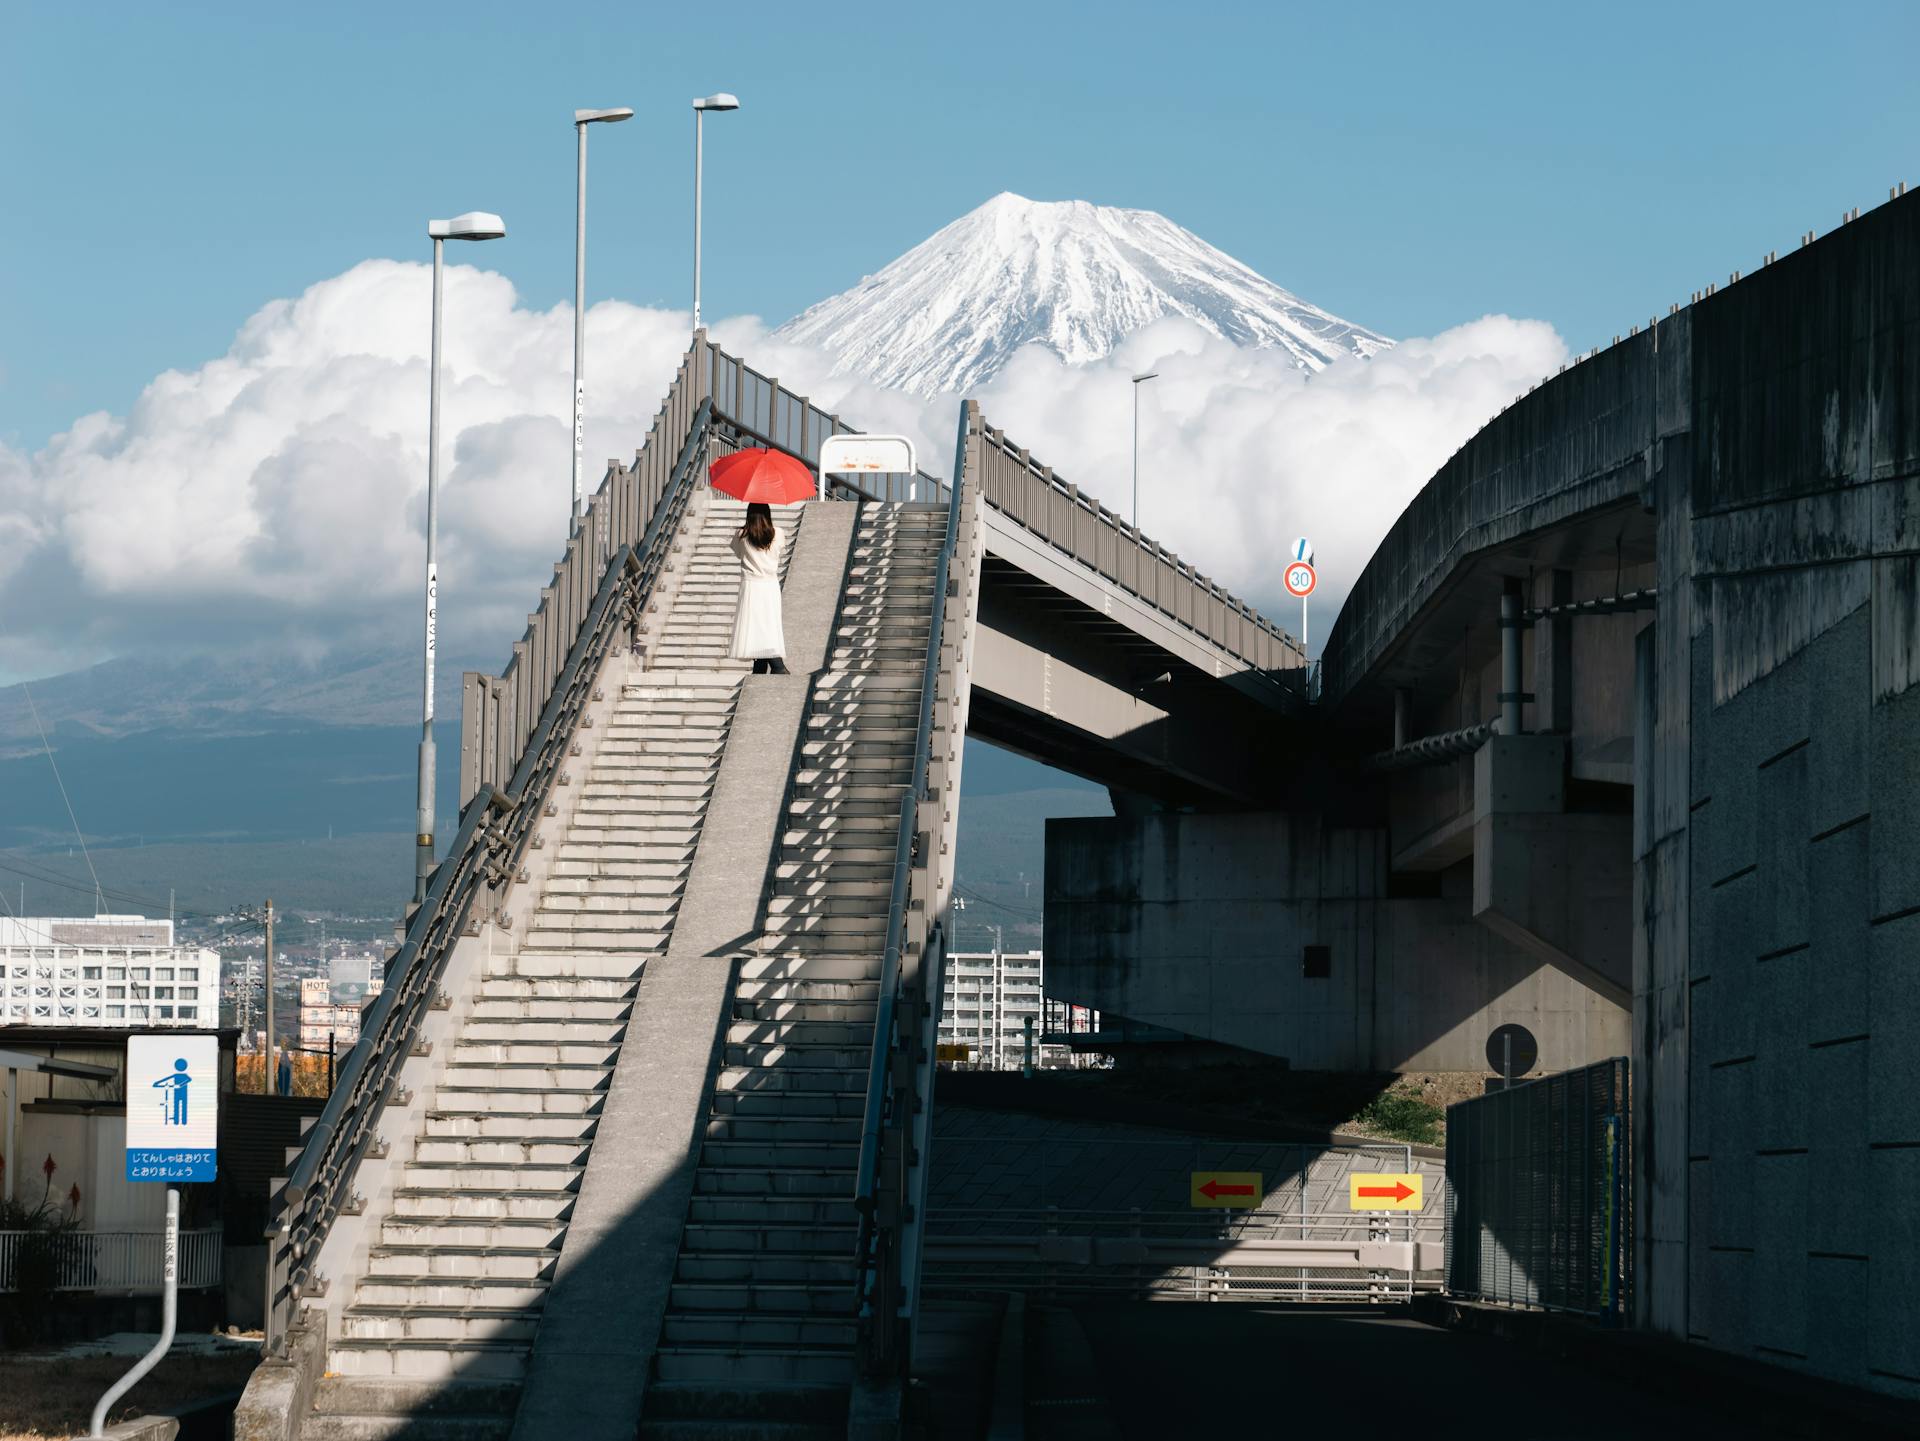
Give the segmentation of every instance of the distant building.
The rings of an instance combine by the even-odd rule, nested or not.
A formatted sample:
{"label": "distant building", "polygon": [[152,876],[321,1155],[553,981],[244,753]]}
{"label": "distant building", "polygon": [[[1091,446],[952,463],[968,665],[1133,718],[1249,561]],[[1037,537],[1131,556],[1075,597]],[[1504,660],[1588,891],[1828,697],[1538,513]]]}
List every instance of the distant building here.
{"label": "distant building", "polygon": [[[382,963],[369,953],[355,956],[342,955],[330,958],[327,963],[329,977],[336,986],[346,985],[368,987],[380,976],[383,970]],[[375,987],[373,993],[377,994],[379,988]]]}
{"label": "distant building", "polygon": [[331,1044],[335,1053],[343,1053],[358,1041],[364,1005],[380,993],[383,984],[381,978],[341,981],[335,977],[304,978],[300,983],[299,1044],[305,1050],[325,1053]]}
{"label": "distant building", "polygon": [[1078,1066],[1085,1063],[1064,1046],[1041,1046],[1042,1035],[1068,1028],[1062,1021],[1070,1010],[1081,1015],[1079,1030],[1097,1026],[1097,1020],[1083,1009],[1045,1000],[1043,952],[1023,952],[950,953],[946,959],[945,986],[937,1038],[949,1063],[972,1069],[1020,1070],[1024,1063],[1028,1018],[1033,1022],[1034,1064],[1046,1068]]}
{"label": "distant building", "polygon": [[149,1028],[175,1026],[213,1030],[219,1019],[220,957],[210,949],[175,944],[173,922],[129,915],[100,915],[88,918],[0,917],[0,1025],[51,1027]]}

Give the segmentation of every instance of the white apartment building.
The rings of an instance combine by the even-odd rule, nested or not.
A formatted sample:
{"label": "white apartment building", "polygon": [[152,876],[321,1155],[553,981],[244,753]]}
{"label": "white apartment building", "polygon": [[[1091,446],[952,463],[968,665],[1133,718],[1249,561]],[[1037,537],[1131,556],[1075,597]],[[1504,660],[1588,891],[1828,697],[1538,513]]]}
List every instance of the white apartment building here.
{"label": "white apartment building", "polygon": [[950,953],[946,959],[945,985],[937,1041],[946,1048],[965,1047],[964,1060],[956,1050],[943,1053],[953,1064],[973,1069],[1020,1070],[1025,1062],[1027,1018],[1033,1019],[1034,1065],[1050,1068],[1085,1064],[1065,1047],[1039,1045],[1041,1036],[1060,1027],[1067,1006],[1045,1002],[1043,952],[1036,950],[1024,952]]}
{"label": "white apartment building", "polygon": [[87,918],[0,917],[0,1025],[120,1028],[170,1026],[215,1029],[219,1022],[220,958],[211,949],[175,945],[173,922],[131,915],[99,915]]}

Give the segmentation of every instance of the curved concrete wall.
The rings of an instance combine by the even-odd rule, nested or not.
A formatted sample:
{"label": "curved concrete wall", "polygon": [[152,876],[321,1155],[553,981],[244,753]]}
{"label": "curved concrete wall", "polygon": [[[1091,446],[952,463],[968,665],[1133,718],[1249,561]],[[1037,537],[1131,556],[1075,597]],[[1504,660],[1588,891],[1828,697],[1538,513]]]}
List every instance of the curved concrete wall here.
{"label": "curved concrete wall", "polygon": [[1920,756],[1920,191],[1891,202],[1548,382],[1483,429],[1428,483],[1373,556],[1329,638],[1323,693],[1338,707],[1397,665],[1404,685],[1409,641],[1486,554],[1510,576],[1530,534],[1613,531],[1625,515],[1652,529],[1659,596],[1653,622],[1633,637],[1633,1080],[1637,1319],[1657,1330],[1887,1392],[1920,1398],[1920,1211],[1865,1199],[1920,1194]]}

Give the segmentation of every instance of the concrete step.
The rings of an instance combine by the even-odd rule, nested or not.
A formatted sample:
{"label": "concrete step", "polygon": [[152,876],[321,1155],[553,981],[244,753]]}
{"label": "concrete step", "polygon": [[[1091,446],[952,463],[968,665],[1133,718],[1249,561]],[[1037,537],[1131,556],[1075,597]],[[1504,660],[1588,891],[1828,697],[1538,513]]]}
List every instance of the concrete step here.
{"label": "concrete step", "polygon": [[533,1113],[559,1115],[597,1115],[605,1100],[604,1092],[585,1090],[557,1090],[547,1087],[460,1086],[442,1083],[435,1090],[435,1110],[443,1114],[472,1116]]}
{"label": "concrete step", "polygon": [[421,1160],[402,1165],[400,1187],[409,1191],[478,1192],[506,1196],[519,1193],[561,1192],[577,1188],[584,1166],[575,1162],[526,1163],[495,1163]]}
{"label": "concrete step", "polygon": [[[835,1317],[763,1315],[749,1312],[703,1312],[699,1314],[669,1311],[662,1327],[663,1346],[694,1346],[723,1347],[742,1351],[761,1348],[789,1348],[820,1351],[851,1350],[856,1325],[852,1316]],[[847,1311],[852,1311],[852,1296],[844,1297]]]}
{"label": "concrete step", "polygon": [[816,883],[784,883],[768,903],[769,918],[791,922],[807,919],[854,918],[864,921],[877,920],[884,931],[888,916],[891,883],[877,881],[858,885],[837,885]]}
{"label": "concrete step", "polygon": [[408,1276],[379,1273],[360,1278],[355,1287],[352,1310],[369,1309],[419,1311],[495,1312],[509,1310],[536,1311],[544,1306],[548,1286],[533,1277],[439,1276]]}
{"label": "concrete step", "polygon": [[523,1347],[530,1346],[538,1324],[538,1316],[524,1308],[442,1308],[407,1306],[362,1306],[354,1304],[341,1313],[341,1341],[426,1342],[514,1342]]}
{"label": "concrete step", "polygon": [[723,1313],[749,1313],[759,1316],[831,1317],[843,1321],[853,1306],[852,1280],[840,1285],[772,1281],[756,1277],[746,1280],[685,1282],[672,1285],[669,1294],[669,1314],[699,1315]]}
{"label": "concrete step", "polygon": [[521,1389],[514,1383],[473,1384],[456,1381],[407,1381],[365,1376],[325,1376],[316,1383],[311,1411],[301,1419],[298,1434],[305,1441],[445,1441],[498,1441],[509,1436]]}
{"label": "concrete step", "polygon": [[[741,983],[783,981],[877,983],[882,969],[881,957],[876,956],[833,954],[794,956],[758,954],[747,957],[741,964],[739,978]],[[749,995],[743,983],[736,994]]]}
{"label": "concrete step", "polygon": [[463,1111],[428,1111],[422,1140],[494,1140],[498,1142],[575,1142],[583,1146],[593,1139],[593,1132],[599,1129],[599,1117],[578,1111],[483,1111],[477,1115]]}
{"label": "concrete step", "polygon": [[[797,1252],[785,1253],[770,1249],[731,1251],[708,1249],[683,1253],[676,1264],[675,1278],[678,1282],[697,1285],[760,1284],[813,1286],[825,1292],[854,1285],[856,1268],[851,1251],[840,1255]],[[845,1294],[834,1297],[838,1308],[844,1313],[848,1298]],[[845,1239],[840,1232],[820,1233],[834,1236],[836,1244]],[[753,1309],[746,1305],[727,1309]]]}
{"label": "concrete step", "polygon": [[[852,1266],[858,1236],[856,1215],[848,1202],[844,1215],[825,1222],[807,1219],[758,1222],[752,1220],[700,1218],[689,1221],[683,1243],[684,1258],[712,1256],[723,1258],[776,1258]],[[740,1204],[710,1200],[698,1202],[704,1210],[727,1204],[738,1208]],[[777,1204],[787,1207],[798,1203],[784,1201]]]}
{"label": "concrete step", "polygon": [[611,1062],[513,1064],[500,1062],[467,1064],[456,1060],[446,1068],[442,1087],[469,1089],[497,1089],[522,1090],[532,1088],[556,1091],[589,1092],[604,1089],[611,1071]]}
{"label": "concrete step", "polygon": [[594,977],[504,975],[483,977],[479,985],[478,1005],[528,1005],[549,1003],[593,1001],[607,1003],[623,1002],[630,1005],[637,993],[637,981],[630,979]]}
{"label": "concrete step", "polygon": [[527,929],[525,944],[546,951],[565,951],[576,963],[568,969],[591,973],[593,957],[612,958],[606,962],[617,975],[623,957],[632,953],[665,951],[670,931],[670,917],[658,918],[645,929],[636,929],[636,921],[623,917],[582,913],[544,916]]}
{"label": "concrete step", "polygon": [[788,1138],[773,1140],[751,1139],[707,1139],[701,1151],[701,1168],[725,1171],[770,1170],[848,1170],[858,1165],[858,1140],[856,1136],[851,1141],[843,1138],[819,1140]]}
{"label": "concrete step", "polygon": [[729,1023],[727,1034],[728,1044],[799,1044],[844,1046],[850,1048],[868,1047],[872,1043],[873,1029],[871,1024],[815,1019],[799,1019],[783,1021],[736,1020]]}
{"label": "concrete step", "polygon": [[774,1114],[765,1116],[714,1115],[709,1117],[703,1125],[707,1141],[777,1142],[781,1143],[808,1142],[859,1145],[861,1123],[858,1117],[814,1117]]}
{"label": "concrete step", "polygon": [[524,1066],[559,1066],[610,1069],[619,1055],[619,1044],[614,1042],[577,1042],[568,1040],[463,1038],[454,1043],[453,1060],[456,1066],[499,1065]]}
{"label": "concrete step", "polygon": [[436,1138],[494,1139],[504,1141],[545,1140],[589,1142],[598,1128],[598,1116],[582,1113],[505,1112],[474,1114],[434,1110],[425,1115],[426,1136]]}
{"label": "concrete step", "polygon": [[850,1086],[837,1089],[739,1089],[717,1092],[712,1099],[711,1111],[715,1117],[794,1118],[861,1118],[864,1114],[866,1077],[862,1075],[858,1089]]}
{"label": "concrete step", "polygon": [[438,1253],[506,1251],[521,1254],[557,1254],[566,1229],[564,1221],[549,1217],[521,1217],[513,1218],[430,1216],[411,1217],[389,1216],[380,1222],[379,1247]]}
{"label": "concrete step", "polygon": [[708,1197],[817,1198],[844,1199],[852,1194],[856,1166],[828,1168],[721,1167],[702,1164],[695,1174],[695,1194]]}
{"label": "concrete step", "polygon": [[771,1023],[806,1021],[845,1023],[864,1028],[870,1036],[877,1009],[875,1001],[812,1001],[801,999],[749,999],[736,996],[731,1009],[731,1016],[738,1022]]}
{"label": "concrete step", "polygon": [[715,1082],[719,1092],[757,1091],[767,1093],[850,1092],[864,1094],[868,1078],[868,1065],[864,1059],[858,1066],[844,1066],[839,1068],[754,1065],[729,1065],[722,1068]]}
{"label": "concrete step", "polygon": [[749,1388],[727,1383],[672,1382],[656,1379],[648,1390],[639,1441],[844,1441],[848,1431],[849,1398],[847,1385],[770,1384],[762,1379]]}
{"label": "concrete step", "polygon": [[339,1338],[329,1346],[328,1367],[336,1376],[421,1379],[445,1383],[457,1377],[461,1383],[521,1379],[526,1372],[528,1344],[521,1340],[475,1340],[456,1343],[444,1341],[383,1338],[353,1339]]}
{"label": "concrete step", "polygon": [[367,1252],[367,1278],[385,1278],[399,1281],[458,1280],[493,1283],[509,1280],[551,1281],[559,1253],[557,1248],[544,1250],[477,1247],[462,1248],[377,1245]]}
{"label": "concrete step", "polygon": [[397,1188],[393,1193],[393,1216],[397,1219],[435,1220],[460,1219],[495,1221],[565,1221],[576,1199],[574,1191],[517,1191],[494,1194],[472,1190]]}
{"label": "concrete step", "polygon": [[584,1168],[590,1147],[590,1140],[557,1138],[439,1137],[430,1134],[415,1140],[413,1160],[423,1164],[449,1164],[512,1167],[553,1167],[577,1170]]}
{"label": "concrete step", "polygon": [[847,1045],[793,1043],[738,1043],[729,1041],[725,1046],[724,1065],[729,1068],[765,1067],[793,1071],[827,1070],[832,1071],[865,1070],[869,1060],[869,1044]]}
{"label": "concrete step", "polygon": [[548,948],[539,950],[526,950],[495,963],[510,967],[504,974],[525,978],[588,978],[612,981],[638,979],[650,957],[636,948],[632,951],[578,952]]}
{"label": "concrete step", "polygon": [[616,1046],[626,1031],[625,1017],[603,1018],[563,1014],[552,1018],[492,1017],[470,1018],[461,1031],[461,1042],[606,1044]]}
{"label": "concrete step", "polygon": [[701,1345],[664,1344],[655,1352],[654,1375],[659,1381],[689,1383],[725,1383],[731,1386],[749,1385],[757,1388],[772,1384],[813,1384],[849,1386],[855,1371],[850,1348],[812,1349],[766,1347],[744,1355]]}

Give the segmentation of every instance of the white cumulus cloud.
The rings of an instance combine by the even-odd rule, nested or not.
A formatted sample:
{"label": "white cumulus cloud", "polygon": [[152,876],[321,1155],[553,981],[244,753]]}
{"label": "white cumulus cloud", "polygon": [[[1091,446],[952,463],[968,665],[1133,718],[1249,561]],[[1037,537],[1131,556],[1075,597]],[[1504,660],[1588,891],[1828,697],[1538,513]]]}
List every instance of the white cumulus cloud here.
{"label": "white cumulus cloud", "polygon": [[[0,446],[0,675],[56,672],[131,651],[409,645],[416,630],[424,545],[430,271],[423,265],[373,259],[254,314],[222,357],[153,379],[127,415],[89,414],[31,455]],[[1376,540],[1440,462],[1503,404],[1566,358],[1560,339],[1541,323],[1491,317],[1305,378],[1277,352],[1241,350],[1180,319],[1158,322],[1099,363],[1069,367],[1037,347],[1022,352],[980,396],[990,421],[1117,510],[1127,509],[1133,371],[1160,370],[1141,397],[1142,518],[1148,533],[1289,624],[1276,559],[1296,532],[1314,537],[1328,596],[1342,594]],[[526,309],[501,275],[458,265],[447,269],[439,564],[446,645],[455,653],[505,656],[565,540],[572,312]],[[587,485],[597,485],[607,457],[629,458],[645,434],[687,341],[687,314],[604,301],[588,310]],[[913,434],[929,471],[950,471],[957,401],[930,403],[832,373],[829,356],[772,338],[755,318],[716,325],[717,341],[864,428]],[[1330,604],[1316,608],[1318,634],[1332,621]]]}

